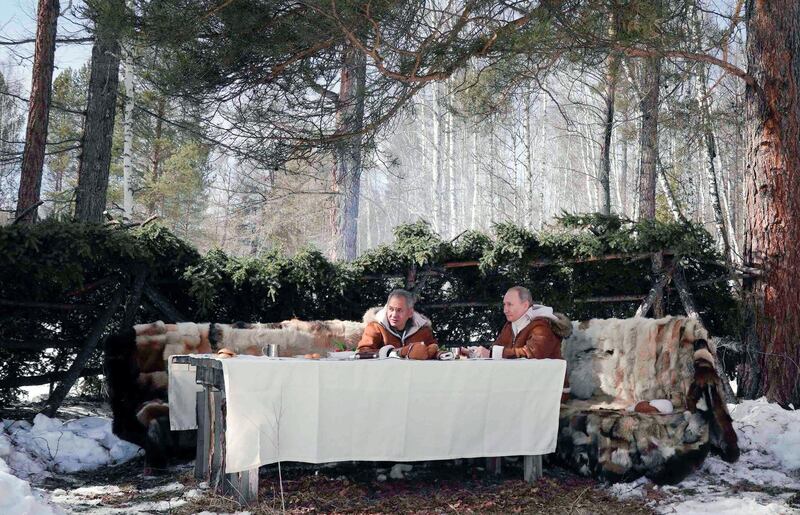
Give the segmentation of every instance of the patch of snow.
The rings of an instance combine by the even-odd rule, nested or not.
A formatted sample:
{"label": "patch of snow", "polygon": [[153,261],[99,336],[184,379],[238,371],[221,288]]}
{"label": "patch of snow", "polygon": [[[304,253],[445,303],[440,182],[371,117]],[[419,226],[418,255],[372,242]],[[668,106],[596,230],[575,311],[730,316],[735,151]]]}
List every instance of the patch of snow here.
{"label": "patch of snow", "polygon": [[10,474],[4,470],[8,468],[4,461],[0,458],[0,513],[7,514],[42,515],[59,515],[64,513],[61,509],[50,505],[44,495],[37,491],[32,490],[29,483],[15,476]]}
{"label": "patch of snow", "polygon": [[[785,410],[776,404],[768,402],[764,398],[756,400],[748,400],[728,406],[739,441],[740,457],[736,463],[727,463],[714,456],[709,456],[698,471],[688,477],[678,485],[660,487],[664,500],[652,502],[655,509],[662,513],[701,514],[713,513],[728,514],[774,514],[800,513],[788,502],[800,489],[800,411]],[[610,492],[619,498],[646,497],[646,488],[659,489],[642,478],[631,483],[621,483],[609,487]]]}
{"label": "patch of snow", "polygon": [[740,439],[740,446],[743,450],[752,451],[766,451],[779,461],[784,470],[796,470],[800,468],[800,411],[793,411],[785,410],[777,404],[768,402],[762,398],[754,401],[744,401],[737,405],[728,405]]}
{"label": "patch of snow", "polygon": [[669,512],[684,515],[706,515],[710,513],[722,515],[739,515],[743,514],[754,515],[764,515],[777,514],[784,515],[791,512],[787,510],[786,504],[779,499],[771,499],[767,496],[755,494],[751,492],[743,492],[734,496],[729,495],[707,496],[700,499],[693,499],[676,503],[670,506]]}
{"label": "patch of snow", "polygon": [[[29,480],[38,480],[47,476],[49,471],[63,473],[91,470],[104,466],[123,463],[138,455],[141,451],[139,447],[116,437],[112,432],[110,419],[92,416],[66,422],[37,413],[32,425],[25,421],[3,421],[4,430],[0,434],[0,456],[6,455],[6,461],[12,473],[18,477]],[[7,442],[11,450],[6,451]]]}
{"label": "patch of snow", "polygon": [[169,484],[143,490],[141,492],[142,495],[150,495],[159,493],[172,492],[180,491],[185,489],[185,487],[182,483],[174,482]]}
{"label": "patch of snow", "polygon": [[643,497],[645,492],[644,487],[650,481],[643,477],[629,483],[616,483],[609,486],[609,491],[616,497],[622,500],[633,499],[639,499]]}

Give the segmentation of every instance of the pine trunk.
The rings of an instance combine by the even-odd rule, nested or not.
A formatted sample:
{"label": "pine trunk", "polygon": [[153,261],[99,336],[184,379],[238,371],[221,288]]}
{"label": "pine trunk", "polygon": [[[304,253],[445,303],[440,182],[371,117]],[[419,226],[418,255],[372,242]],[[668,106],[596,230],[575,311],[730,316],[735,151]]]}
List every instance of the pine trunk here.
{"label": "pine trunk", "polygon": [[748,292],[747,301],[747,368],[744,379],[747,397],[766,395],[768,399],[786,405],[800,406],[800,310],[800,276],[796,270],[800,255],[800,108],[800,5],[796,0],[774,0],[770,2],[750,0],[747,5],[747,46],[748,72],[759,86],[748,85],[746,92],[748,129],[747,182],[747,203],[748,214],[745,247],[745,264],[761,269],[761,274],[744,282]]}
{"label": "pine trunk", "polygon": [[[80,160],[76,198],[75,217],[79,220],[89,222],[101,222],[106,205],[115,117],[119,78],[120,50],[118,35],[98,21],[92,53],[86,116],[82,144],[82,155]],[[124,2],[118,0],[120,13],[124,8]]]}
{"label": "pine trunk", "polygon": [[648,58],[642,71],[642,96],[640,104],[641,118],[639,182],[638,186],[639,194],[639,206],[638,215],[639,219],[654,219],[656,207],[656,185],[658,154],[658,118],[661,62],[661,58]]}
{"label": "pine trunk", "polygon": [[59,0],[40,0],[38,4],[37,19],[37,28],[28,117],[16,211],[16,215],[23,222],[35,222],[37,218],[37,208],[29,209],[39,202],[49,120],[57,25],[59,6]]}
{"label": "pine trunk", "polygon": [[360,132],[363,128],[366,75],[366,58],[358,49],[349,47],[344,50],[341,73],[340,88],[337,103],[337,133],[345,135],[335,146],[335,165],[333,175],[334,181],[333,188],[336,193],[335,221],[334,232],[336,236],[336,249],[334,257],[351,261],[357,257],[357,245],[360,187],[362,171],[362,136]]}

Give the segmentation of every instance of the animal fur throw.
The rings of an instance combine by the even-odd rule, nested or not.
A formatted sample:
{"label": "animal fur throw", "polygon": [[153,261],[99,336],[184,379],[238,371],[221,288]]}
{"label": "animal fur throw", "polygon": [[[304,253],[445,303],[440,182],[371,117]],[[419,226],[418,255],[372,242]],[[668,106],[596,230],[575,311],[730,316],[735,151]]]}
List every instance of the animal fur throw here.
{"label": "animal fur throw", "polygon": [[[702,463],[709,451],[735,462],[739,454],[737,439],[721,392],[720,379],[714,367],[714,350],[703,327],[695,319],[667,317],[657,320],[644,318],[593,320],[574,324],[574,332],[561,346],[566,361],[573,400],[561,406],[557,455],[579,472],[614,481],[630,481],[644,474],[657,482],[673,483],[679,481]],[[667,398],[674,405],[674,413],[668,415],[627,412],[624,408],[631,403]]]}
{"label": "animal fur throw", "polygon": [[569,380],[573,397],[584,399],[604,396],[626,406],[636,401],[662,398],[671,400],[675,406],[685,406],[687,393],[693,378],[694,356],[693,342],[698,339],[707,339],[707,332],[696,320],[680,317],[667,317],[660,319],[639,318],[619,319],[595,319],[573,324],[573,334],[562,343],[562,355],[567,359]]}

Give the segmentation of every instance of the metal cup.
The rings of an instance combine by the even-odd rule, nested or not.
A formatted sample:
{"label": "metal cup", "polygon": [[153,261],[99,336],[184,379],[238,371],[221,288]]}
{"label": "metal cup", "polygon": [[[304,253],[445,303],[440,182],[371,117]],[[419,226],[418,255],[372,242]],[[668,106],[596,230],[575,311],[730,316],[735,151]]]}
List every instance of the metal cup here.
{"label": "metal cup", "polygon": [[262,347],[262,352],[264,356],[271,357],[278,357],[278,344],[274,343],[270,343]]}

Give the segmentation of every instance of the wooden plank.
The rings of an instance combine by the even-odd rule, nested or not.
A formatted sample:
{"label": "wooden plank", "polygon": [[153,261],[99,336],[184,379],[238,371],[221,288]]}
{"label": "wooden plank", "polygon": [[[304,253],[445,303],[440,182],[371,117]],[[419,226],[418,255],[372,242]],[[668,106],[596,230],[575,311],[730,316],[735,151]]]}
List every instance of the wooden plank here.
{"label": "wooden plank", "polygon": [[[66,377],[66,372],[52,372],[54,373],[24,377],[20,377],[8,378],[0,381],[0,388],[16,388],[26,386],[33,386],[37,385],[48,384],[52,382],[61,381]],[[99,367],[89,367],[80,371],[78,377],[88,377],[103,374],[103,369]],[[0,348],[4,347],[0,343]]]}
{"label": "wooden plank", "polygon": [[258,478],[259,468],[254,468],[242,472],[226,474],[226,494],[232,495],[237,502],[242,505],[249,505],[258,502]]}
{"label": "wooden plank", "polygon": [[222,392],[213,388],[209,388],[209,401],[210,436],[211,442],[210,448],[209,471],[209,487],[214,491],[220,493],[224,493],[224,433],[222,407],[223,396]]}
{"label": "wooden plank", "polygon": [[542,455],[529,455],[523,457],[524,480],[529,483],[531,483],[541,478],[543,474],[542,465]]}
{"label": "wooden plank", "polygon": [[210,422],[209,418],[206,387],[204,389],[196,394],[197,424],[197,434],[196,455],[194,473],[195,478],[202,481],[208,481],[208,469],[210,431]]}
{"label": "wooden plank", "polygon": [[619,302],[640,301],[647,296],[643,294],[635,294],[633,295],[603,296],[582,298],[583,299],[574,299],[573,303],[608,303]]}
{"label": "wooden plank", "polygon": [[463,307],[481,307],[502,306],[502,302],[455,302],[451,303],[431,304],[420,305],[418,307],[421,309],[445,309]]}
{"label": "wooden plank", "polygon": [[[527,265],[534,268],[556,265],[571,264],[575,264],[616,260],[627,260],[631,262],[649,258],[656,253],[650,252],[645,253],[625,254],[610,254],[598,256],[592,256],[580,258],[564,259],[546,259],[532,260]],[[479,266],[480,261],[462,261],[460,262],[454,262],[444,263],[442,266],[447,269]],[[673,251],[663,251],[664,256],[673,255]]]}
{"label": "wooden plank", "polygon": [[15,308],[34,309],[46,309],[66,311],[80,310],[87,311],[95,310],[95,306],[83,304],[69,304],[51,303],[28,301],[13,301],[2,299],[0,299],[0,306]]}

